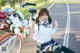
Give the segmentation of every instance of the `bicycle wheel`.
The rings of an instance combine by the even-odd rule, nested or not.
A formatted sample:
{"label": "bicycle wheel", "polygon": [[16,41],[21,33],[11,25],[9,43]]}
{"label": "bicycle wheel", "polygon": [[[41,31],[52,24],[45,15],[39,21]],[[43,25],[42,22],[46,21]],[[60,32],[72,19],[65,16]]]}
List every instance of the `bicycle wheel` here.
{"label": "bicycle wheel", "polygon": [[22,39],[19,34],[13,34],[7,33],[1,37],[0,40],[0,46],[1,50],[0,51],[1,53],[3,52],[7,53],[5,52],[9,53],[13,52],[18,53],[20,53],[22,48]]}

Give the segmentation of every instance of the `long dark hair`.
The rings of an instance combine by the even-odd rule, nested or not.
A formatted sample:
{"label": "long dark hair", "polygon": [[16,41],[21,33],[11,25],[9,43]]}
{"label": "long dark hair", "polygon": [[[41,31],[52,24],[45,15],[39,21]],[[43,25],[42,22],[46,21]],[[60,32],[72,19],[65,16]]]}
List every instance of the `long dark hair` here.
{"label": "long dark hair", "polygon": [[39,12],[38,17],[36,19],[36,24],[40,23],[39,22],[39,17],[43,15],[45,12],[47,16],[48,14],[48,21],[50,25],[52,22],[52,20],[47,9],[45,8],[41,8]]}

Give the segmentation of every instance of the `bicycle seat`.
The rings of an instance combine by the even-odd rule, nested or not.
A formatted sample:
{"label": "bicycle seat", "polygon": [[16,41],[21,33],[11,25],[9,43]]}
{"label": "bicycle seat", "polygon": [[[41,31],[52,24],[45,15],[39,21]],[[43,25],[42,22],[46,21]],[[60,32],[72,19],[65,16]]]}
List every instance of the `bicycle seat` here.
{"label": "bicycle seat", "polygon": [[30,14],[31,12],[32,14],[37,12],[37,10],[32,8],[30,8],[29,10]]}

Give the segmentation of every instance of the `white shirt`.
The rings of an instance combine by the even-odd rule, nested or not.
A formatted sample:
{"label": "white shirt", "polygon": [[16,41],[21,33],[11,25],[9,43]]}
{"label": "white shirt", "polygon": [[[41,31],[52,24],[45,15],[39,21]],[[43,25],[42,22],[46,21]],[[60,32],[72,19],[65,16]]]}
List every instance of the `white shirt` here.
{"label": "white shirt", "polygon": [[33,39],[37,41],[37,42],[42,44],[43,43],[47,42],[47,41],[51,40],[51,35],[55,33],[56,31],[56,29],[54,27],[52,30],[52,24],[49,24],[48,27],[45,27],[42,25],[39,26],[39,31],[38,29],[38,25],[36,23],[34,26],[35,34],[33,35]]}

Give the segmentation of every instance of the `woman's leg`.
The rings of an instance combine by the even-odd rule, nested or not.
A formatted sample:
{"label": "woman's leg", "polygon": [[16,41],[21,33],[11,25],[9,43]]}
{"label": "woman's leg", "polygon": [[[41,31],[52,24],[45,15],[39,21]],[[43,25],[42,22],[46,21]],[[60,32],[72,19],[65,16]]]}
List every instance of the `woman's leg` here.
{"label": "woman's leg", "polygon": [[[55,42],[57,43],[53,46],[59,46],[58,49],[60,46],[60,51],[63,51],[65,53],[76,53],[70,49],[63,46],[61,46],[53,39],[52,38],[51,43],[55,44],[53,43]],[[56,49],[56,51],[57,51],[57,50]]]}
{"label": "woman's leg", "polygon": [[53,45],[51,49],[53,51],[55,52],[53,53],[61,53],[59,43],[58,45],[58,41],[57,43],[53,38],[50,42],[52,45],[53,43]]}
{"label": "woman's leg", "polygon": [[61,46],[60,50],[64,52],[65,53],[76,53],[70,49],[65,47],[66,46]]}

